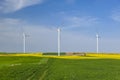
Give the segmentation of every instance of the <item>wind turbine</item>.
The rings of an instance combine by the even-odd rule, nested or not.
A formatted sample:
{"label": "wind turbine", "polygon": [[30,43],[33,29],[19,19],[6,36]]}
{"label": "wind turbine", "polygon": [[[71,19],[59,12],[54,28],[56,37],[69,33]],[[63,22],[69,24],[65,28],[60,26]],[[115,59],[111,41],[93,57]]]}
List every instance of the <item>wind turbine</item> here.
{"label": "wind turbine", "polygon": [[61,46],[61,29],[59,28],[57,29],[58,35],[58,56],[60,56]]}
{"label": "wind turbine", "polygon": [[58,27],[57,29],[58,35],[58,56],[60,56],[61,50],[61,28],[64,29],[74,28],[72,27],[60,27],[62,28]]}
{"label": "wind turbine", "polygon": [[26,51],[26,36],[24,32],[23,33],[23,53],[27,52]]}
{"label": "wind turbine", "polygon": [[96,48],[97,54],[99,51],[99,36],[100,35],[96,34]]}
{"label": "wind turbine", "polygon": [[28,35],[26,35],[24,31],[23,33],[23,53],[26,53],[26,37],[30,36]]}
{"label": "wind turbine", "polygon": [[[61,28],[59,27],[57,28],[58,38],[58,42],[57,40],[58,44],[58,56],[60,56],[61,50]],[[62,27],[62,29],[68,29],[73,27]]]}

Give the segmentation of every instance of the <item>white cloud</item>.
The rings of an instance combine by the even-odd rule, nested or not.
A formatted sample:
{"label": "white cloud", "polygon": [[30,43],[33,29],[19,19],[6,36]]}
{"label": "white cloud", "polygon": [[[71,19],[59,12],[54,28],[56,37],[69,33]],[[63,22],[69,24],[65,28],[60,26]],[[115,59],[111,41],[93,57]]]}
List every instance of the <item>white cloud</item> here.
{"label": "white cloud", "polygon": [[8,13],[9,12],[13,12],[19,10],[23,8],[37,4],[41,3],[44,1],[42,0],[4,0],[0,2],[0,11],[3,12]]}
{"label": "white cloud", "polygon": [[71,4],[75,3],[76,0],[67,0],[65,1],[69,4]]}
{"label": "white cloud", "polygon": [[2,18],[4,19],[0,19],[0,36],[4,36],[2,37],[1,38],[1,39],[5,37],[9,37],[9,36],[13,37],[18,35],[21,30],[22,32],[22,28],[24,24],[25,26],[25,22],[19,19],[11,18]]}
{"label": "white cloud", "polygon": [[92,26],[98,23],[98,19],[93,17],[88,16],[84,17],[80,17],[72,16],[67,16],[66,18],[65,16],[65,21],[67,24],[66,25],[70,27],[87,27]]}
{"label": "white cloud", "polygon": [[116,21],[120,22],[120,8],[118,8],[112,11],[112,15],[110,17],[115,21]]}
{"label": "white cloud", "polygon": [[[9,18],[3,18],[1,19],[0,20],[0,31],[4,33],[5,31],[5,33],[8,32],[16,31],[16,30],[21,28],[21,31],[24,24],[25,26],[25,21],[19,20],[21,19]],[[1,34],[0,33],[0,35],[1,35]]]}
{"label": "white cloud", "polygon": [[2,51],[6,51],[4,50],[9,51],[14,51],[12,50],[16,51],[18,51],[14,49],[16,49],[20,46],[15,46],[19,44],[19,38],[18,37],[20,33],[19,34],[20,30],[19,26],[20,27],[19,25],[24,22],[22,22],[22,21],[18,19],[8,18],[2,18],[4,19],[0,19],[0,37],[1,35],[0,42],[0,46],[1,44],[0,49]]}
{"label": "white cloud", "polygon": [[[0,51],[15,52],[22,52],[23,50],[23,41],[21,27],[22,26],[24,25],[25,33],[30,36],[26,38],[26,51],[30,51],[32,52],[39,51],[48,52],[46,51],[53,52],[57,52],[57,29],[44,26],[38,25],[37,26],[33,25],[29,25],[29,23],[25,23],[25,26],[24,23],[22,20],[9,18],[5,18],[5,19],[0,20]],[[96,50],[96,39],[94,33],[90,35],[88,34],[83,34],[80,30],[79,32],[75,31],[67,30],[63,29],[61,32],[61,51],[67,51],[69,52],[74,51],[91,52],[95,52]],[[120,51],[118,48],[120,47],[119,45],[117,45],[119,41],[119,39],[116,40],[116,39],[109,38],[103,39],[104,38],[100,39],[100,51],[104,52],[115,51]],[[77,21],[80,19],[73,18]]]}
{"label": "white cloud", "polygon": [[8,26],[13,25],[11,26],[16,25],[17,25],[21,23],[22,22],[23,23],[20,19],[8,18],[2,18],[4,19],[0,19],[0,26],[4,27],[2,26],[5,25],[10,25]]}
{"label": "white cloud", "polygon": [[[26,50],[29,51],[44,51],[44,52],[48,51],[52,52],[57,51],[57,29],[49,28],[50,26],[49,27],[41,26],[30,25],[26,23],[26,25],[24,27],[25,33],[30,36],[26,38]],[[2,51],[8,51],[13,52],[18,51],[18,52],[22,51],[22,31],[20,30],[20,26],[22,26],[24,24],[21,20],[17,19],[8,18],[1,20],[0,21],[0,27],[1,25],[0,30],[0,37],[1,35],[0,42],[0,46],[1,44],[0,49]],[[86,44],[87,40],[89,40],[90,39],[86,36],[81,34],[82,35],[78,35],[78,33],[69,31],[62,31],[61,36],[62,34],[62,41],[61,45],[62,47],[62,51],[85,51],[85,49],[91,50],[89,46],[88,47],[89,42],[88,44]],[[19,24],[19,27],[16,26],[18,26]],[[91,44],[91,42],[89,43]],[[92,50],[94,50],[93,48]]]}

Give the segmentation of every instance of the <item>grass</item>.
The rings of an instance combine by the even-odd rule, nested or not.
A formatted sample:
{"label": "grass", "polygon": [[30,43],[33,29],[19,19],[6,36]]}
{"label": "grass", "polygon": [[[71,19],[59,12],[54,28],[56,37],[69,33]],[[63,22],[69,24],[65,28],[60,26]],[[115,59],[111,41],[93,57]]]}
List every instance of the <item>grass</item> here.
{"label": "grass", "polygon": [[48,58],[31,57],[22,56],[24,57],[17,56],[19,57],[11,56],[1,56],[0,59],[0,80],[39,80],[40,76],[41,78],[42,72],[43,72],[45,71],[48,66],[47,67],[48,63],[47,65]]}
{"label": "grass", "polygon": [[0,80],[120,80],[120,59],[117,58],[120,56],[120,55],[113,55],[113,56],[106,54],[108,55],[98,54],[90,54],[87,56],[92,56],[87,58],[88,57],[74,56],[61,56],[59,57],[55,56],[51,57],[47,56],[48,57],[42,56],[34,56],[33,53],[30,57],[29,55],[24,56],[20,54],[19,53],[19,57],[17,53],[17,56],[12,54],[10,55],[11,54],[4,56],[0,56]]}
{"label": "grass", "polygon": [[120,70],[120,60],[104,59],[94,59],[96,60],[90,59],[74,60],[70,59],[72,60],[64,59],[53,59],[53,61],[52,65],[49,69],[48,72],[43,80],[120,80],[120,76],[119,78],[120,72],[119,72]]}

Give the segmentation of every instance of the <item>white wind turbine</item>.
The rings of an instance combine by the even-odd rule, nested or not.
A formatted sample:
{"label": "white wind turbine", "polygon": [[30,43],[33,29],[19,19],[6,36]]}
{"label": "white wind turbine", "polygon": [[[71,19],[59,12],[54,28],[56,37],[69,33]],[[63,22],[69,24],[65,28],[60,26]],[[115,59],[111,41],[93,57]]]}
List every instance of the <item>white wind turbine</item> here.
{"label": "white wind turbine", "polygon": [[58,27],[57,29],[58,37],[58,42],[57,40],[58,44],[58,56],[60,56],[61,50],[61,29],[66,29],[75,28],[73,26],[71,27],[60,27],[62,28]]}
{"label": "white wind turbine", "polygon": [[[60,56],[61,50],[61,28],[59,27],[57,28],[58,38],[58,42],[57,40],[58,44],[58,56]],[[62,27],[62,29],[66,29],[71,28],[73,27]]]}
{"label": "white wind turbine", "polygon": [[99,36],[100,35],[96,34],[96,50],[98,54],[99,52]]}
{"label": "white wind turbine", "polygon": [[26,35],[24,31],[23,33],[23,53],[26,53],[26,37],[30,36],[28,35]]}
{"label": "white wind turbine", "polygon": [[57,29],[58,35],[58,56],[60,56],[61,48],[61,29],[59,28]]}
{"label": "white wind turbine", "polygon": [[23,53],[27,52],[26,51],[26,35],[23,31]]}
{"label": "white wind turbine", "polygon": [[61,50],[61,28],[63,29],[67,29],[72,28],[74,27],[61,27],[62,28],[59,27],[57,28],[58,38],[58,42],[57,40],[58,44],[58,56],[60,56]]}

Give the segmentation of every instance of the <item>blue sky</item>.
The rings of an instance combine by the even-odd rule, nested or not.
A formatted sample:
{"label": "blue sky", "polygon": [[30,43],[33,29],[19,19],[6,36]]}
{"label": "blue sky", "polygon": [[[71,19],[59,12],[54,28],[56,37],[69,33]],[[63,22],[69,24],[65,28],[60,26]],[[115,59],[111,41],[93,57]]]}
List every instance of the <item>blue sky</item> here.
{"label": "blue sky", "polygon": [[35,52],[39,51],[46,52],[56,52],[57,50],[57,28],[60,27],[61,29],[61,51],[69,52],[73,51],[76,52],[80,51],[81,52],[96,52],[96,33],[98,33],[100,37],[99,42],[99,51],[102,52],[120,52],[120,30],[119,32],[120,26],[120,1],[118,0],[1,0],[0,3],[0,51],[3,52],[22,52],[23,50],[22,34],[23,30],[29,37],[26,38],[26,51],[29,52]]}

